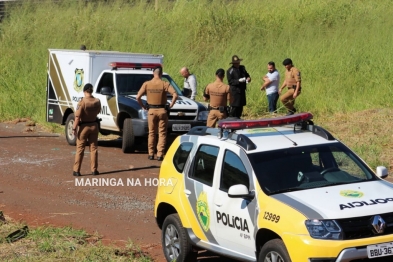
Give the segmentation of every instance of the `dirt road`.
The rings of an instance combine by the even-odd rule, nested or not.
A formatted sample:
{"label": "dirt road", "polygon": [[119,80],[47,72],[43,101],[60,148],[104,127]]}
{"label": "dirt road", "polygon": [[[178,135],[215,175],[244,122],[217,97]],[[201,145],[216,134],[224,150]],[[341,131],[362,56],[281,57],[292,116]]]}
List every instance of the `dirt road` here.
{"label": "dirt road", "polygon": [[[156,192],[156,186],[161,162],[147,159],[146,145],[141,144],[135,154],[123,154],[121,150],[121,140],[99,140],[99,176],[92,176],[89,167],[90,156],[87,148],[81,170],[82,177],[76,178],[72,176],[72,169],[75,153],[75,147],[67,144],[63,134],[54,134],[42,131],[40,127],[28,127],[24,121],[18,123],[0,123],[0,210],[13,219],[25,221],[31,226],[51,225],[58,226],[71,226],[75,228],[84,229],[91,234],[97,232],[102,235],[104,243],[126,244],[130,240],[138,245],[156,261],[161,262],[165,261],[162,251],[161,242],[161,232],[155,222],[154,213],[154,203]],[[233,261],[211,255],[206,255],[202,253],[200,261]],[[92,178],[99,178],[101,182],[108,181],[108,185],[90,185],[87,181],[93,182]]]}
{"label": "dirt road", "polygon": [[[148,251],[156,261],[164,261],[160,243],[160,231],[155,222],[153,212],[156,190],[154,178],[158,177],[160,162],[147,160],[147,155],[144,151],[133,154],[123,154],[120,147],[122,142],[116,140],[99,142],[99,170],[101,174],[97,178],[112,178],[110,185],[104,186],[81,183],[82,179],[93,178],[89,169],[89,153],[87,149],[81,171],[83,176],[77,180],[72,175],[72,167],[76,148],[68,145],[62,135],[46,133],[37,128],[27,128],[24,123],[0,123],[0,208],[7,215],[17,220],[25,220],[31,226],[47,225],[47,224],[64,226],[71,225],[77,228],[82,228],[91,233],[97,232],[103,235],[105,241],[113,241],[119,244],[126,243],[129,239],[142,246],[144,250]],[[130,170],[130,164],[135,167]],[[130,181],[135,181],[133,186]]]}

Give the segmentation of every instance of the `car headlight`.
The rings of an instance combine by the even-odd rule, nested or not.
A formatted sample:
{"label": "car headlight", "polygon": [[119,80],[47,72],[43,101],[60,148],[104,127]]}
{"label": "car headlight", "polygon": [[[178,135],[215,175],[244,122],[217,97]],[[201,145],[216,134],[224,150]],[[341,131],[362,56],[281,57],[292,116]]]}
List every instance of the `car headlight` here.
{"label": "car headlight", "polygon": [[208,111],[200,111],[198,115],[198,119],[196,120],[202,121],[206,121],[209,113]]}
{"label": "car headlight", "polygon": [[311,237],[317,239],[321,239],[338,240],[343,239],[342,229],[340,227],[336,222],[335,220],[320,220],[314,219],[316,220],[306,220],[305,223],[307,230],[308,230]]}
{"label": "car headlight", "polygon": [[148,110],[141,109],[138,111],[138,115],[140,119],[147,119],[148,117]]}

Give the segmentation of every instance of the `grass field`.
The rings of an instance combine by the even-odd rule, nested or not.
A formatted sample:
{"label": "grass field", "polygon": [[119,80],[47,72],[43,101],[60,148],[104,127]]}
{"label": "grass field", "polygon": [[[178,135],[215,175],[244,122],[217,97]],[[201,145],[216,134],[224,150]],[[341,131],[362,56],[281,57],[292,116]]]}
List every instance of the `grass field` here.
{"label": "grass field", "polygon": [[[164,70],[173,76],[179,84],[182,80],[178,70],[183,66],[188,66],[197,77],[199,93],[197,99],[202,100],[202,89],[213,80],[217,68],[227,69],[232,55],[237,53],[242,59],[253,80],[248,86],[247,96],[248,102],[244,112],[248,118],[263,116],[267,111],[267,98],[259,89],[268,61],[275,61],[283,79],[284,68],[280,63],[289,56],[302,73],[302,93],[296,101],[297,110],[312,112],[321,125],[326,118],[339,119],[348,114],[345,125],[349,130],[359,122],[368,121],[357,111],[390,109],[393,91],[390,85],[391,78],[393,50],[391,29],[393,24],[391,2],[387,0],[374,1],[368,0],[359,0],[352,2],[345,0],[295,0],[291,1],[237,0],[159,0],[158,11],[155,10],[154,1],[131,0],[95,1],[66,0],[56,2],[35,0],[24,2],[9,11],[9,15],[0,25],[0,121],[9,120],[19,117],[28,117],[40,123],[45,122],[46,69],[48,48],[78,49],[81,44],[86,44],[88,49],[165,54]],[[353,146],[367,162],[377,156],[380,160],[384,152],[383,144],[391,137],[378,135],[371,145],[369,140],[363,140]],[[342,137],[344,141],[350,141],[352,137]],[[334,123],[331,130],[338,128]],[[286,111],[280,105],[282,114]]]}

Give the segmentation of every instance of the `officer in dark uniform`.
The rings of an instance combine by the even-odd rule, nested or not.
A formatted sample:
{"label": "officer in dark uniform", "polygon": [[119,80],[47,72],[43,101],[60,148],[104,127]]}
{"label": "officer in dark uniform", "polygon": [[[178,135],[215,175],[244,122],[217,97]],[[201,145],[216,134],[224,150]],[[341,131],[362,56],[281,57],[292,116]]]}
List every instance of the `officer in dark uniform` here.
{"label": "officer in dark uniform", "polygon": [[[73,133],[77,136],[77,140],[75,161],[73,169],[73,176],[81,176],[80,169],[82,162],[84,154],[85,147],[88,140],[90,146],[91,166],[91,170],[93,175],[98,175],[99,173],[97,169],[98,167],[98,137],[99,129],[97,116],[101,109],[101,105],[100,100],[92,96],[93,87],[89,82],[83,87],[84,96],[78,104],[75,114],[75,119],[73,127]],[[79,130],[76,129],[79,125]]]}
{"label": "officer in dark uniform", "polygon": [[228,83],[230,87],[231,99],[230,103],[231,109],[229,113],[230,117],[236,117],[241,118],[243,110],[243,108],[246,104],[246,94],[245,92],[246,88],[246,84],[251,81],[250,76],[246,70],[245,66],[240,65],[241,60],[237,55],[233,55],[231,64],[233,65],[227,71],[227,75]]}
{"label": "officer in dark uniform", "polygon": [[[138,102],[143,109],[148,110],[148,126],[149,130],[148,143],[148,148],[149,154],[148,159],[153,160],[154,158],[154,148],[157,126],[159,136],[157,146],[157,160],[162,162],[165,148],[168,118],[167,110],[173,107],[177,99],[178,95],[172,86],[167,82],[162,80],[162,67],[160,66],[153,69],[153,79],[144,83],[138,93],[136,98]],[[168,108],[166,108],[167,98],[168,91],[172,96],[172,100]],[[146,94],[147,100],[147,108],[142,102],[141,97]]]}
{"label": "officer in dark uniform", "polygon": [[[283,65],[284,65],[286,69],[285,76],[285,80],[282,85],[278,91],[279,94],[281,95],[280,98],[281,101],[287,109],[288,111],[287,115],[291,115],[295,113],[296,112],[296,108],[294,107],[295,101],[296,98],[300,95],[301,91],[301,74],[299,70],[295,67],[294,66],[292,61],[289,57],[283,61]],[[283,89],[285,88],[286,86],[289,90],[283,94],[281,94]]]}
{"label": "officer in dark uniform", "polygon": [[211,83],[206,87],[203,95],[205,101],[210,100],[209,111],[207,122],[207,127],[215,127],[217,121],[223,119],[227,117],[227,105],[230,100],[230,90],[229,86],[223,83],[223,80],[225,76],[225,70],[220,68],[216,72],[216,78],[215,82]]}

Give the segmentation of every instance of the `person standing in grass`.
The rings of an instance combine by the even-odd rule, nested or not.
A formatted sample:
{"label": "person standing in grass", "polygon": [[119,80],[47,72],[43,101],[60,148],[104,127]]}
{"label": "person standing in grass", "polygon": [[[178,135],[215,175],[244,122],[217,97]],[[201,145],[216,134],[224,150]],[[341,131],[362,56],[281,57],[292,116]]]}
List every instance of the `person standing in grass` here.
{"label": "person standing in grass", "polygon": [[275,62],[271,61],[267,63],[268,72],[263,78],[264,84],[260,87],[261,91],[266,90],[266,92],[268,103],[269,111],[271,114],[276,113],[277,107],[277,103],[279,96],[278,92],[278,88],[280,80],[280,76],[278,71],[277,71],[275,67]]}
{"label": "person standing in grass", "polygon": [[247,83],[251,81],[250,75],[248,73],[244,65],[240,65],[241,60],[237,55],[233,55],[230,64],[233,64],[227,71],[227,77],[228,83],[230,87],[231,101],[230,100],[231,109],[229,113],[229,117],[234,117],[241,118],[243,110],[243,108],[246,104],[246,87]]}
{"label": "person standing in grass", "polygon": [[194,100],[197,94],[197,81],[195,75],[190,73],[188,68],[187,67],[183,67],[182,69],[181,67],[180,73],[184,78],[184,86],[183,91],[185,96]]}
{"label": "person standing in grass", "polygon": [[208,84],[204,92],[203,96],[205,101],[210,101],[209,108],[209,113],[207,121],[207,127],[215,127],[218,120],[223,119],[227,117],[227,106],[230,99],[229,86],[223,83],[223,80],[225,76],[225,70],[221,68],[216,71],[216,78],[215,82]]}
{"label": "person standing in grass", "polygon": [[[295,68],[291,59],[289,58],[288,58],[283,61],[283,65],[284,65],[286,69],[285,76],[285,80],[280,88],[278,92],[281,96],[280,97],[281,102],[282,102],[287,109],[288,111],[287,115],[291,115],[295,113],[296,111],[295,106],[294,108],[295,99],[300,95],[301,91],[301,75],[300,71],[296,68]],[[288,87],[288,91],[281,95],[282,90],[286,87]]]}

